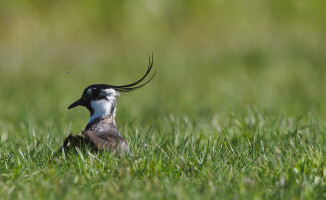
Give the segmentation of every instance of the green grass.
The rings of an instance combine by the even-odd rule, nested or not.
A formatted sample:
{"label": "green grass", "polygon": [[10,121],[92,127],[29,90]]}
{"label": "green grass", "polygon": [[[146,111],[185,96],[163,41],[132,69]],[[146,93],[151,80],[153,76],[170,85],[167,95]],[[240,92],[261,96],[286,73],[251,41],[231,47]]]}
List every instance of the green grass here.
{"label": "green grass", "polygon": [[[326,94],[325,1],[309,1],[255,0],[248,4],[238,0],[234,1],[210,0],[200,2],[195,0],[183,1],[98,1],[23,1],[3,1],[0,7],[0,199],[213,199],[326,199],[326,158],[325,154]],[[86,149],[64,156],[54,154],[68,134],[78,134],[84,128],[89,116],[83,107],[67,111],[68,105],[80,97],[84,87],[95,83],[126,84],[139,78],[146,71],[147,55],[154,52],[154,69],[158,72],[151,83],[142,89],[129,94],[122,94],[118,102],[117,121],[120,130],[131,146],[132,157],[120,157],[107,152],[93,153]]]}
{"label": "green grass", "polygon": [[97,198],[101,199],[114,197],[119,199],[134,198],[164,198],[168,199],[193,198],[267,198],[271,199],[288,198],[325,198],[325,148],[326,142],[324,128],[314,114],[300,118],[292,118],[282,115],[266,115],[250,107],[247,111],[235,113],[231,116],[226,116],[221,119],[215,117],[192,122],[188,119],[171,115],[158,120],[151,130],[147,127],[139,128],[126,125],[121,128],[130,143],[133,157],[121,157],[107,153],[93,153],[86,150],[61,157],[55,154],[61,140],[52,131],[36,136],[35,132],[27,129],[21,133],[25,135],[23,141],[13,141],[9,143],[2,143],[0,148],[1,156],[1,186],[0,192],[3,197],[37,199],[78,198],[82,199]]}

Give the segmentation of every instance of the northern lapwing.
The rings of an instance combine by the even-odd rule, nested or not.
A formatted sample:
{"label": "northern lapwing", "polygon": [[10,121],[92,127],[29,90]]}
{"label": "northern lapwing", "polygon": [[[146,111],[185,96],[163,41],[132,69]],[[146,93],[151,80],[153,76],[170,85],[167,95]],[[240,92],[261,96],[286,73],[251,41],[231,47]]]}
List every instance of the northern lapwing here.
{"label": "northern lapwing", "polygon": [[148,80],[144,82],[145,79],[149,74],[152,69],[153,63],[153,58],[149,57],[149,64],[145,75],[137,81],[133,83],[125,85],[115,86],[114,85],[98,84],[91,85],[85,88],[81,98],[71,104],[68,108],[69,109],[79,106],[83,106],[87,108],[90,113],[90,119],[85,128],[79,135],[70,134],[65,140],[60,150],[68,151],[73,148],[77,147],[81,148],[87,145],[91,147],[91,149],[98,150],[108,150],[114,152],[124,152],[129,153],[130,151],[129,146],[127,142],[119,131],[115,121],[115,117],[118,97],[119,97],[120,93],[130,92],[139,89],[151,81],[154,77],[155,73]]}

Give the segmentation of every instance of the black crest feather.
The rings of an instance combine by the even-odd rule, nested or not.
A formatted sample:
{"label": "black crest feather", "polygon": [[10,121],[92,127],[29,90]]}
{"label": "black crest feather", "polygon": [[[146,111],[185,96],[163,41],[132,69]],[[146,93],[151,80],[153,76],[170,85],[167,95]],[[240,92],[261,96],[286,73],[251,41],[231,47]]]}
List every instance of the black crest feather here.
{"label": "black crest feather", "polygon": [[117,86],[116,85],[98,84],[89,86],[88,88],[92,87],[96,87],[102,89],[107,89],[111,88],[117,90],[115,91],[124,92],[130,92],[138,89],[144,86],[150,82],[153,78],[155,76],[156,72],[154,72],[152,76],[145,82],[142,81],[149,75],[149,74],[152,69],[153,65],[153,53],[151,58],[151,56],[149,56],[149,62],[148,67],[146,72],[140,79],[135,82],[129,84]]}

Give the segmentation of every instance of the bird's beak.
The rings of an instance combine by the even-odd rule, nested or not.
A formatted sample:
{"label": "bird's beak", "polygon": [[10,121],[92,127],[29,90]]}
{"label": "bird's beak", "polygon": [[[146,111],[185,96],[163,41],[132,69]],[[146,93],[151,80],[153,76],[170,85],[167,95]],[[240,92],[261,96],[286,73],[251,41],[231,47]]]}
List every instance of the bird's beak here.
{"label": "bird's beak", "polygon": [[71,104],[68,108],[69,109],[73,108],[80,105],[83,105],[83,103],[82,99],[78,99],[78,100]]}

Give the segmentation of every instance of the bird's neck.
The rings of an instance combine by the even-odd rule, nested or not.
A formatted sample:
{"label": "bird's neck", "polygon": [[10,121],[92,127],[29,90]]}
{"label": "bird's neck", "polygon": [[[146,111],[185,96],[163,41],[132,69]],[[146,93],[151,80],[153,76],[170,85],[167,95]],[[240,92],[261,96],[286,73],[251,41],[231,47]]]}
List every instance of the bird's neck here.
{"label": "bird's neck", "polygon": [[90,119],[88,123],[89,124],[91,124],[95,122],[96,121],[103,120],[108,123],[113,123],[115,124],[116,103],[116,101],[99,100],[97,101],[93,101],[91,102],[91,106],[92,110]]}
{"label": "bird's neck", "polygon": [[118,129],[114,119],[111,115],[107,115],[109,116],[101,116],[94,119],[87,124],[85,128],[85,131],[90,131],[103,132],[110,131],[113,129]]}

